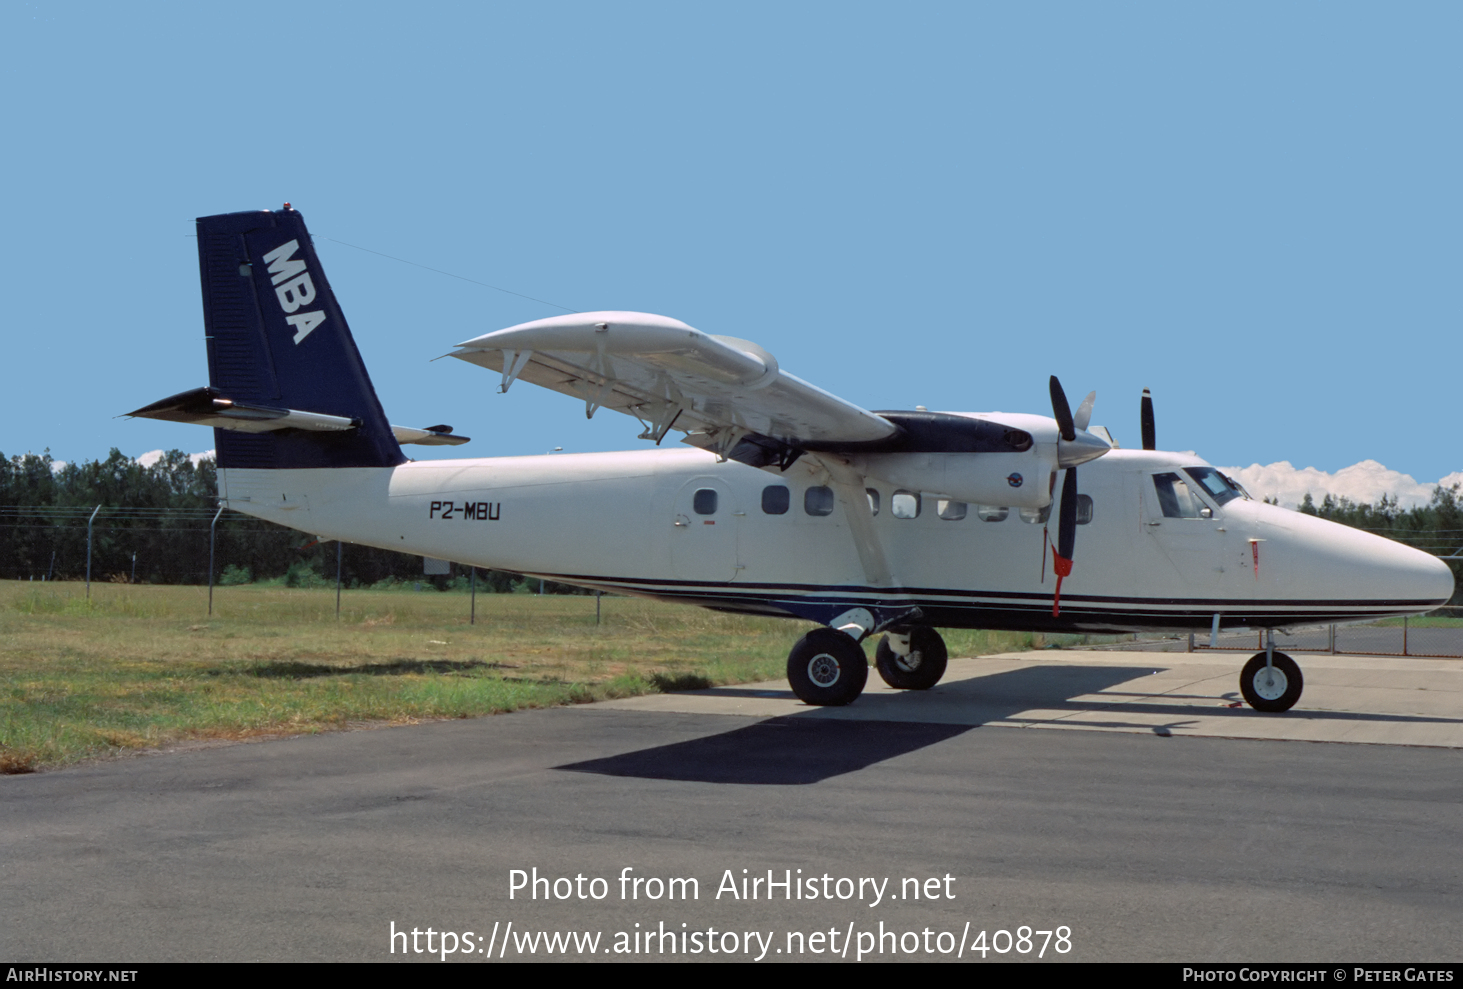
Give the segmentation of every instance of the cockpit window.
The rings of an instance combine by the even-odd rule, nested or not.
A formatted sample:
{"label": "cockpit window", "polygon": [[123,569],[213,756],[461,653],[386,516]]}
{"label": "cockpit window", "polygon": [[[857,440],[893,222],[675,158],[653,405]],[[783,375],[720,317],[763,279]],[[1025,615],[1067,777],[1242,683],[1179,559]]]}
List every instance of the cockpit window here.
{"label": "cockpit window", "polygon": [[1201,510],[1207,510],[1201,499],[1191,491],[1188,483],[1175,473],[1163,473],[1152,476],[1163,516],[1170,518],[1202,518]]}
{"label": "cockpit window", "polygon": [[1193,467],[1183,469],[1217,504],[1221,506],[1234,499],[1246,497],[1242,489],[1219,471],[1211,467]]}

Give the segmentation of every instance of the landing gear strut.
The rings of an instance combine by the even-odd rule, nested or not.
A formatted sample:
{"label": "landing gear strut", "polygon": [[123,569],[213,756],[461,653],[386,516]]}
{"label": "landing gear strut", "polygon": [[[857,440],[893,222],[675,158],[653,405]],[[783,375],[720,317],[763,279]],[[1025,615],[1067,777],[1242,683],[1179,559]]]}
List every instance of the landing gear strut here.
{"label": "landing gear strut", "polygon": [[923,626],[912,626],[899,631],[892,630],[881,639],[876,650],[876,666],[881,677],[891,688],[908,690],[925,690],[937,685],[945,672],[948,658],[946,645],[936,630]]}
{"label": "landing gear strut", "polygon": [[867,682],[868,664],[861,645],[847,634],[832,628],[822,627],[810,631],[795,644],[788,657],[787,676],[794,693],[807,704],[818,706],[841,706],[849,704],[860,695]]}
{"label": "landing gear strut", "polygon": [[1267,712],[1281,712],[1291,709],[1300,697],[1303,689],[1303,678],[1299,667],[1289,656],[1274,649],[1273,631],[1267,631],[1267,650],[1254,655],[1245,665],[1240,676],[1241,692],[1246,702],[1255,710]]}

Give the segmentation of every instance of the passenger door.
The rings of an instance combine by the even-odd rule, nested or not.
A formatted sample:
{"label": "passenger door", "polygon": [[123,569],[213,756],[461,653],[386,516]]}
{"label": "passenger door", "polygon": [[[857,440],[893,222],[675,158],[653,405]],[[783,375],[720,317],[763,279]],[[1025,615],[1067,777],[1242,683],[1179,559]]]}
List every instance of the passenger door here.
{"label": "passenger door", "polygon": [[680,579],[722,582],[733,580],[741,570],[738,558],[738,536],[743,509],[736,503],[731,487],[722,480],[707,475],[689,480],[679,491],[674,503],[671,539],[671,557],[674,576]]}

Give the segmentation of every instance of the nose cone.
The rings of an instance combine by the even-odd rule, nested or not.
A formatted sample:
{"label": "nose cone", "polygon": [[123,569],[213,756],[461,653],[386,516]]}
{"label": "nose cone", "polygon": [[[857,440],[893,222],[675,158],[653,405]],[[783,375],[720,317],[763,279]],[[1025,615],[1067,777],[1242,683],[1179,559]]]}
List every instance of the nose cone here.
{"label": "nose cone", "polygon": [[1364,563],[1369,580],[1368,584],[1374,594],[1381,598],[1417,603],[1419,607],[1435,607],[1447,603],[1454,591],[1454,577],[1447,564],[1433,556],[1389,539],[1374,537],[1375,543],[1368,541]]}
{"label": "nose cone", "polygon": [[1417,580],[1432,591],[1427,596],[1443,604],[1450,600],[1455,590],[1455,579],[1450,567],[1440,559],[1414,550],[1423,558],[1417,565],[1419,571]]}
{"label": "nose cone", "polygon": [[1289,513],[1287,529],[1302,535],[1327,595],[1375,604],[1397,605],[1397,613],[1428,611],[1446,603],[1454,592],[1454,577],[1447,564],[1433,556],[1393,540],[1308,516]]}

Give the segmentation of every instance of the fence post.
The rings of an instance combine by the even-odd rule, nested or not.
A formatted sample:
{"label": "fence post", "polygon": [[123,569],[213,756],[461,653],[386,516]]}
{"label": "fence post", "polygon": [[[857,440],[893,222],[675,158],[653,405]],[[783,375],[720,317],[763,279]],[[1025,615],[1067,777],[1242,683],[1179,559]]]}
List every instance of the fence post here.
{"label": "fence post", "polygon": [[597,589],[595,594],[596,600],[596,626],[600,625],[601,619],[601,591]]}
{"label": "fence post", "polygon": [[216,524],[224,508],[221,503],[210,525],[210,552],[208,594],[208,617],[212,616],[215,560],[215,546]]}
{"label": "fence post", "polygon": [[470,606],[470,625],[475,625],[475,607],[476,585],[476,567],[471,565],[470,570],[471,605]]}
{"label": "fence post", "polygon": [[1336,652],[1336,625],[1333,624],[1329,626],[1329,641],[1328,645],[1330,654],[1335,656]]}
{"label": "fence post", "polygon": [[1408,655],[1408,618],[1404,617],[1403,653],[1403,657]]}
{"label": "fence post", "polygon": [[340,617],[341,601],[342,567],[343,545],[341,541],[337,539],[337,585],[336,616],[338,621]]}
{"label": "fence post", "polygon": [[92,570],[92,542],[93,522],[102,505],[97,505],[88,520],[87,541],[86,597],[89,601]]}

